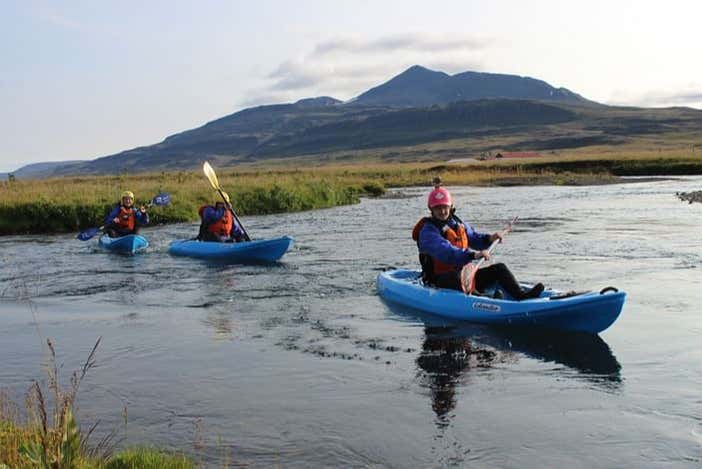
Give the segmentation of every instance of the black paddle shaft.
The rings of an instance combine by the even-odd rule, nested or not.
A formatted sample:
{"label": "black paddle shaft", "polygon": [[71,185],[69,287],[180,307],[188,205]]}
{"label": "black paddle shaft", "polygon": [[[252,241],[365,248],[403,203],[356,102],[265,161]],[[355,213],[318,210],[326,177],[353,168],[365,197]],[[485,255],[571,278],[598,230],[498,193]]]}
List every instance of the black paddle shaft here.
{"label": "black paddle shaft", "polygon": [[234,218],[241,229],[244,235],[245,241],[252,241],[248,234],[242,223],[241,223],[232,206],[225,196],[222,190],[219,187],[217,190],[225,203],[227,207],[231,212]]}

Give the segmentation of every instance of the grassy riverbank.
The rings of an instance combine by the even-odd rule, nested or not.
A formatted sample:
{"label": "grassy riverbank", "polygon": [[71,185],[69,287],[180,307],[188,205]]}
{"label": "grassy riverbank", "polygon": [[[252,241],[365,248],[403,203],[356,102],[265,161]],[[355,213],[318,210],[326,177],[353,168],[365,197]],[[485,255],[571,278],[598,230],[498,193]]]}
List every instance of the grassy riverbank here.
{"label": "grassy riverbank", "polygon": [[[702,152],[661,152],[641,150],[616,151],[608,148],[584,152],[550,153],[543,158],[479,161],[471,160],[449,163],[372,163],[364,164],[291,167],[282,165],[217,170],[221,186],[228,192],[239,216],[308,210],[357,203],[361,196],[380,196],[390,187],[428,186],[433,176],[441,176],[446,185],[471,185],[600,184],[616,182],[618,176],[669,175],[702,174]],[[171,193],[172,206],[150,210],[152,224],[197,221],[197,208],[218,198],[200,171],[169,173],[62,178],[44,180],[6,181],[0,183],[0,234],[72,232],[91,226],[100,226],[105,213],[117,200],[121,191],[127,189],[136,193],[137,203],[144,203],[161,190]]]}
{"label": "grassy riverbank", "polygon": [[15,469],[23,468],[52,467],[90,469],[129,469],[133,468],[148,469],[193,469],[197,466],[193,461],[181,454],[173,454],[152,448],[134,448],[122,451],[108,457],[96,457],[88,455],[86,450],[79,451],[69,464],[63,465],[38,464],[29,460],[23,453],[21,448],[30,446],[39,440],[39,431],[28,427],[19,426],[7,421],[0,421],[0,469],[10,468]]}
{"label": "grassy riverbank", "polygon": [[[50,339],[46,341],[47,356],[44,365],[47,380],[42,384],[36,379],[28,389],[25,399],[25,412],[21,413],[20,408],[4,391],[0,389],[0,469],[12,468],[93,469],[159,468],[178,469],[194,468],[195,464],[182,454],[169,454],[158,449],[146,448],[127,449],[113,454],[118,442],[118,430],[111,431],[98,440],[93,434],[97,423],[88,430],[79,428],[75,413],[77,395],[82,382],[89,370],[95,366],[96,352],[100,343],[98,339],[81,368],[72,373],[69,385],[62,387],[59,374],[62,367],[57,360],[53,343]],[[126,424],[126,412],[124,418]]]}

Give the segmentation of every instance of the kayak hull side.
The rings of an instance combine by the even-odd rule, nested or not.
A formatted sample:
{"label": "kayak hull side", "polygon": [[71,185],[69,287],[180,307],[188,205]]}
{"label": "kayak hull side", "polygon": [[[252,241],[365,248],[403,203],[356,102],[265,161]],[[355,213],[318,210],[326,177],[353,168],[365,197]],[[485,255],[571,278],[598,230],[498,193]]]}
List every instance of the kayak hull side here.
{"label": "kayak hull side", "polygon": [[459,291],[424,287],[418,279],[421,272],[406,270],[396,270],[379,273],[376,284],[379,295],[386,300],[408,307],[443,317],[487,324],[519,326],[533,326],[591,333],[599,333],[613,324],[620,315],[626,296],[625,292],[613,292],[607,293],[589,292],[565,298],[551,300],[549,297],[560,293],[549,290],[543,293],[540,298],[520,301],[516,301],[469,295]]}
{"label": "kayak hull side", "polygon": [[192,257],[214,261],[235,263],[240,262],[274,262],[278,260],[289,250],[293,243],[293,239],[287,236],[283,237],[237,243],[224,243],[189,240],[177,240],[170,243],[169,252],[174,255]]}

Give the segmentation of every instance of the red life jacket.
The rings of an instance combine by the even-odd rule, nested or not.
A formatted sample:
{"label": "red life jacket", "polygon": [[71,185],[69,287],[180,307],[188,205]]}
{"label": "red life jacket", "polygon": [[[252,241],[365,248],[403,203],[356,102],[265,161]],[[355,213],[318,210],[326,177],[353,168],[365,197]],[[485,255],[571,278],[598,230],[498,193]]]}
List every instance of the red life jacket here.
{"label": "red life jacket", "polygon": [[[225,209],[223,216],[217,221],[206,226],[206,230],[210,233],[218,236],[225,237],[230,236],[233,226],[233,218],[231,212],[227,209]],[[198,211],[200,216],[202,216],[204,209],[208,207],[208,205],[203,205]]]}
{"label": "red life jacket", "polygon": [[[458,222],[456,230],[449,227],[447,223],[441,223],[430,217],[425,217],[419,220],[415,225],[412,231],[412,238],[418,243],[420,233],[426,222],[432,223],[438,228],[442,236],[452,245],[461,249],[468,249],[469,243],[466,230],[464,225],[460,219],[454,215],[451,216]],[[434,280],[435,275],[459,270],[459,266],[452,265],[444,263],[424,253],[420,252],[419,256],[422,267],[422,272],[424,281],[431,284]]]}
{"label": "red life jacket", "polygon": [[118,222],[116,223],[120,229],[125,230],[133,231],[135,228],[135,211],[133,207],[127,208],[123,206],[120,206],[120,209],[117,215]]}

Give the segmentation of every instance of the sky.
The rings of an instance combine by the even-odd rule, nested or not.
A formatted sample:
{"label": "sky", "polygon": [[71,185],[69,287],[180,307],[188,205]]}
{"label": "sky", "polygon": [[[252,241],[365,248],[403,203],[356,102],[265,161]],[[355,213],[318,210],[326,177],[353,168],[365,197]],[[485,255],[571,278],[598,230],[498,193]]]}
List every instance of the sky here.
{"label": "sky", "polygon": [[28,163],[95,158],[162,141],[166,137],[251,106],[289,102],[308,97],[329,96],[346,101],[388,80],[414,64],[451,74],[471,70],[533,77],[605,104],[653,107],[686,106],[702,109],[702,39],[699,35],[702,2],[694,0],[587,1],[509,0],[474,1],[312,0],[85,1],[0,0],[0,171],[12,171]]}

